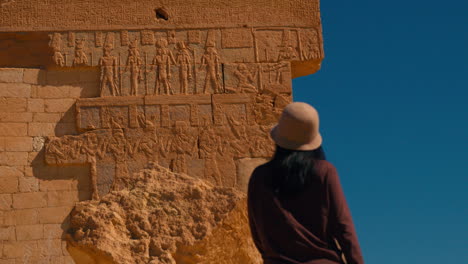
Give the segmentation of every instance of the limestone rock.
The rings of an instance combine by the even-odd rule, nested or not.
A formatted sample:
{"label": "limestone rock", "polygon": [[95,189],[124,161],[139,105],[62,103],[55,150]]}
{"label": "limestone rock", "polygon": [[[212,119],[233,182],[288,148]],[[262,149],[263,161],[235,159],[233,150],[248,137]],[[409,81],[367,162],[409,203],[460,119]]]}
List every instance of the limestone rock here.
{"label": "limestone rock", "polygon": [[193,178],[187,175],[174,173],[158,165],[150,165],[150,167],[134,174],[132,178],[120,179],[119,183],[120,191],[112,191],[97,201],[85,201],[78,204],[71,214],[71,227],[68,236],[68,250],[77,263],[222,263],[261,263],[261,259],[251,239],[248,224],[245,195],[233,188],[214,187],[200,179]]}

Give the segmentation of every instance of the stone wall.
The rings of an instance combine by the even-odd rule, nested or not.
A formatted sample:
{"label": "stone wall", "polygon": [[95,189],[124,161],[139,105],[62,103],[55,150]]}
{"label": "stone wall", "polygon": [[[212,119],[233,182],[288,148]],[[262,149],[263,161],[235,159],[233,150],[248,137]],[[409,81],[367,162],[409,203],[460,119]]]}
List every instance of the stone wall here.
{"label": "stone wall", "polygon": [[[76,108],[93,105],[98,99],[105,103],[107,99],[93,98],[99,95],[99,70],[92,68],[73,70],[47,70],[19,68],[1,68],[0,74],[0,263],[74,263],[66,248],[65,236],[69,228],[69,215],[76,203],[92,199],[92,186],[90,176],[90,164],[71,161],[64,164],[58,162],[52,154],[46,154],[47,145],[57,141],[83,137],[96,130],[81,125],[76,119],[84,114]],[[260,147],[257,156],[243,153],[233,156],[226,151],[219,160],[218,168],[222,174],[221,182],[204,177],[204,165],[189,165],[189,174],[217,185],[233,187],[245,192],[250,172],[258,165],[264,162],[271,150]],[[176,171],[188,173],[170,165],[177,155],[172,157],[168,150],[169,158],[158,159],[159,163]],[[214,122],[218,124],[215,130],[218,134],[228,122],[225,115],[217,115]],[[269,125],[277,118],[272,115],[258,122]],[[238,145],[249,152],[251,147],[246,141]],[[177,101],[177,96],[173,96],[161,101]],[[134,170],[140,169],[150,160],[143,155],[144,164]],[[169,127],[176,127],[177,120],[169,121]],[[100,175],[113,174],[113,170],[109,171],[104,170]],[[196,129],[197,133],[207,128],[202,126]],[[263,146],[267,146],[271,142],[261,140]],[[213,95],[207,95],[210,106],[212,99]],[[234,101],[239,100],[238,95],[233,94]],[[110,98],[110,102],[115,102],[119,98]],[[179,114],[175,113],[169,116],[177,118]],[[227,137],[217,143],[227,142]],[[101,192],[108,193],[109,186]],[[241,103],[245,103],[245,95],[241,99]],[[126,131],[143,129],[137,127]],[[210,120],[215,117],[210,114]],[[229,155],[230,161],[225,160]]]}
{"label": "stone wall", "polygon": [[[46,137],[76,133],[73,107],[75,99],[86,93],[85,82],[80,86],[73,83],[73,79],[66,78],[62,80],[53,74],[37,69],[2,68],[0,72],[0,253],[0,263],[74,263],[65,248],[65,243],[62,238],[68,226],[68,215],[77,201],[90,199],[88,168],[80,166],[52,167],[45,165],[43,148]],[[81,77],[86,78],[86,72],[82,72]]]}
{"label": "stone wall", "polygon": [[[109,1],[69,0],[12,1],[6,0],[0,3],[0,118],[0,263],[73,263],[65,239],[71,235],[81,237],[82,232],[96,241],[102,241],[106,226],[97,234],[85,223],[77,222],[70,230],[70,213],[78,202],[85,211],[120,192],[125,194],[130,183],[151,163],[169,169],[177,175],[187,175],[214,188],[230,189],[244,196],[251,171],[270,157],[274,149],[268,132],[292,97],[291,79],[316,72],[324,58],[318,0],[271,1],[217,0],[134,1],[124,0]],[[195,244],[181,245],[178,253],[167,250],[180,263],[195,263],[193,258],[179,257],[203,249],[221,250],[229,221],[218,218],[220,227]],[[232,214],[238,215],[237,229],[225,241],[243,241],[253,249],[246,227],[245,204],[237,204]],[[147,260],[157,256],[134,250],[137,254],[128,263],[141,259]],[[138,224],[139,219],[127,224],[120,234],[126,238],[128,228]],[[207,250],[205,259],[212,259],[213,251]],[[159,211],[151,207],[147,214],[155,214]],[[87,249],[95,253],[92,242]],[[148,249],[145,238],[141,248]],[[150,232],[152,237],[158,237],[158,233]],[[98,213],[93,219],[101,219]]]}

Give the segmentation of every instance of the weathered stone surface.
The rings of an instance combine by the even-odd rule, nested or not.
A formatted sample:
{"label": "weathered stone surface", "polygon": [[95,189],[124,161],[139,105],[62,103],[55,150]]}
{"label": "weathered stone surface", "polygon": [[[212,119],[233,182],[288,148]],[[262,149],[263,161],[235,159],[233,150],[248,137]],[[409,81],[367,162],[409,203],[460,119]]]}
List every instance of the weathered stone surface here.
{"label": "weathered stone surface", "polygon": [[[285,26],[320,24],[319,0],[295,0],[291,1],[269,0],[244,1],[212,0],[205,1],[189,0],[176,0],[155,2],[150,0],[129,1],[123,0],[114,1],[64,0],[38,0],[33,2],[9,0],[4,0],[0,12],[0,31],[65,30],[98,30],[144,28],[211,28],[215,25],[230,27],[240,27],[253,25],[266,26],[279,26],[278,18],[283,18],[281,23]],[[26,15],[30,19],[23,19]],[[89,12],[92,8],[93,12]]]}
{"label": "weathered stone surface", "polygon": [[[70,240],[69,250],[77,263],[111,263],[120,258],[129,263],[156,259],[182,263],[259,263],[258,255],[249,238],[244,197],[249,177],[255,166],[268,160],[275,148],[267,134],[286,104],[292,100],[292,78],[318,71],[323,56],[322,35],[318,0],[267,1],[219,0],[130,1],[50,0],[27,1],[3,0],[0,4],[0,68],[0,104],[0,223],[1,231],[0,263],[73,263],[62,239],[70,224],[70,211],[78,201],[93,199],[78,206],[75,215],[90,216],[97,224],[83,231],[82,238]],[[141,230],[143,218],[160,227],[137,239],[128,239]],[[200,204],[194,202],[194,197],[187,194],[188,182],[204,191]],[[116,208],[128,222],[108,222],[107,214]],[[132,208],[113,199],[145,202],[145,206]],[[139,173],[149,162],[162,166],[146,175]],[[150,218],[150,213],[160,212],[165,211],[160,219]],[[169,190],[174,194],[174,202],[165,196]],[[75,224],[72,234],[76,235],[80,227]]]}
{"label": "weathered stone surface", "polygon": [[77,262],[87,259],[92,263],[145,263],[209,263],[262,263],[250,237],[244,194],[232,188],[214,187],[201,180],[182,174],[174,173],[158,165],[155,165],[128,178],[122,179],[114,186],[121,191],[113,191],[106,195],[99,201],[85,201],[77,205],[71,215],[71,226],[68,249]]}

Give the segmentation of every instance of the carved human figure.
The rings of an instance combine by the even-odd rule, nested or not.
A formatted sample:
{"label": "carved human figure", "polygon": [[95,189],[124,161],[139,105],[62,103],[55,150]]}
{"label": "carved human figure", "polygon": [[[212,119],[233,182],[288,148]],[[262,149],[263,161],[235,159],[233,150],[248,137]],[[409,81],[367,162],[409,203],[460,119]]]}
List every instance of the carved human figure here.
{"label": "carved human figure", "polygon": [[192,79],[192,63],[193,65],[192,57],[189,50],[186,46],[184,42],[178,42],[177,44],[178,50],[177,59],[176,59],[179,66],[180,81],[181,89],[181,93],[184,94],[188,94],[189,79]]}
{"label": "carved human figure", "polygon": [[190,133],[188,123],[183,121],[177,121],[175,128],[175,135],[172,142],[171,147],[171,151],[175,153],[176,155],[175,159],[172,162],[171,166],[174,172],[187,173],[187,156],[191,156],[196,151],[197,141],[196,137]]}
{"label": "carved human figure", "polygon": [[103,97],[106,86],[108,86],[110,90],[110,94],[113,96],[117,96],[118,92],[116,84],[118,79],[118,62],[116,57],[111,55],[112,47],[111,45],[106,45],[103,50],[105,55],[99,59],[99,64],[101,71],[100,79],[101,83],[100,92],[101,97]]}
{"label": "carved human figure", "polygon": [[170,94],[174,94],[173,90],[170,83],[171,75],[171,65],[177,64],[172,52],[169,50],[167,40],[161,39],[156,42],[156,54],[153,60],[152,64],[152,68],[156,70],[155,94],[161,94],[161,86],[163,89],[163,94],[169,95]]}
{"label": "carved human figure", "polygon": [[65,62],[64,57],[61,52],[61,42],[62,44],[61,34],[59,33],[54,33],[51,37],[51,39],[49,45],[54,50],[54,54],[52,57],[55,64],[61,66],[61,67],[65,66]]}
{"label": "carved human figure", "polygon": [[218,153],[221,154],[220,145],[221,147],[221,139],[214,131],[211,127],[206,130],[202,134],[200,138],[200,157],[205,159],[205,163],[204,174],[206,179],[214,181],[216,184],[221,185],[221,174],[218,165],[217,161],[217,157]]}
{"label": "carved human figure", "polygon": [[113,129],[113,134],[108,146],[108,151],[112,154],[114,158],[116,163],[115,168],[115,178],[114,183],[119,178],[128,176],[127,155],[128,143],[126,139],[122,129]]}
{"label": "carved human figure", "polygon": [[140,54],[138,50],[138,46],[137,40],[136,40],[129,45],[129,49],[128,51],[129,53],[124,71],[130,71],[131,87],[130,91],[130,95],[136,96],[138,94],[138,90],[139,82],[143,81],[143,76],[141,67],[143,63],[142,59],[140,58]]}
{"label": "carved human figure", "polygon": [[205,52],[201,59],[201,63],[200,68],[206,65],[206,75],[204,87],[204,91],[203,93],[207,94],[209,93],[208,89],[210,85],[213,89],[215,93],[222,93],[220,82],[219,80],[221,77],[219,66],[220,66],[220,58],[213,42],[209,42],[206,46]]}
{"label": "carved human figure", "polygon": [[235,75],[238,80],[238,84],[236,89],[228,88],[227,89],[228,91],[240,93],[256,93],[257,91],[256,87],[251,83],[255,82],[255,78],[257,74],[257,71],[253,74],[251,73],[245,64],[239,64],[237,68],[234,72],[234,77]]}
{"label": "carved human figure", "polygon": [[88,64],[88,60],[87,56],[85,52],[85,44],[86,40],[84,39],[76,39],[75,42],[75,56],[73,61],[73,65],[75,66],[80,65],[86,65]]}
{"label": "carved human figure", "polygon": [[99,198],[98,190],[97,185],[97,168],[96,170],[97,162],[97,157],[101,158],[105,155],[106,147],[107,142],[105,141],[99,142],[96,134],[91,133],[85,135],[84,143],[81,146],[81,153],[85,155],[87,164],[90,164],[91,168],[90,179],[91,177],[91,184],[92,200],[98,200]]}

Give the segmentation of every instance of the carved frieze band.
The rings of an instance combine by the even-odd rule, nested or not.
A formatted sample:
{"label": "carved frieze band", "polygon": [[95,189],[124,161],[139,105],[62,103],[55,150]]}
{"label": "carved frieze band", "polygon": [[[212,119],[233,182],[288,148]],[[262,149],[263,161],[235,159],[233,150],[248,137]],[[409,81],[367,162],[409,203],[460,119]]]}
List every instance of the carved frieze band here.
{"label": "carved frieze band", "polygon": [[289,86],[290,76],[286,76],[290,70],[288,62],[321,59],[323,55],[319,29],[311,28],[232,28],[230,29],[192,30],[149,30],[133,31],[123,30],[116,32],[74,32],[50,34],[50,46],[53,50],[53,62],[60,67],[76,67],[91,66],[100,68],[100,97],[151,95],[242,93],[252,93],[261,92],[265,85],[270,87],[280,83]]}

